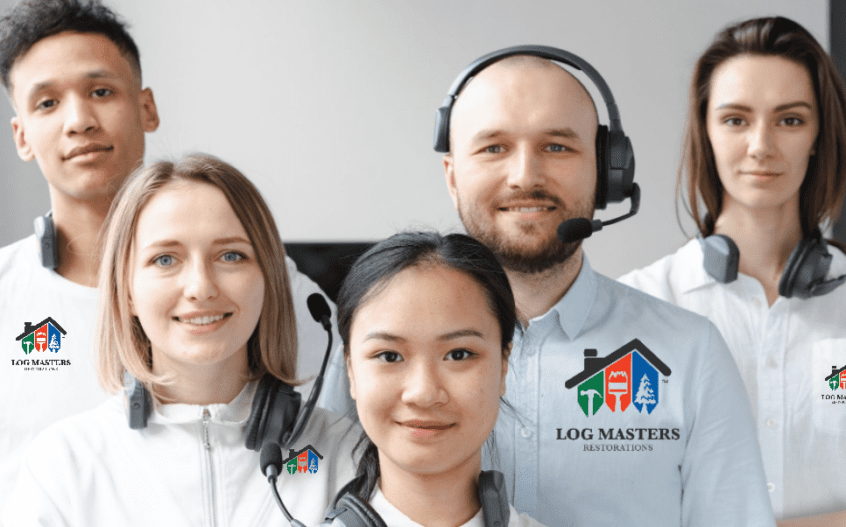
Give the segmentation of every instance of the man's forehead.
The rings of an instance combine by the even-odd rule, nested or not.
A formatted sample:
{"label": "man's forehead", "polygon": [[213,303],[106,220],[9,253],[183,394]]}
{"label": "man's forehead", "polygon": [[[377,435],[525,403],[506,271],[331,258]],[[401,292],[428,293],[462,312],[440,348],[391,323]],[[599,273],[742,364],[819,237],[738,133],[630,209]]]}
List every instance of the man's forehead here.
{"label": "man's forehead", "polygon": [[589,93],[578,79],[563,68],[548,60],[532,56],[514,56],[493,64],[480,72],[466,84],[458,96],[453,108],[451,124],[461,121],[485,121],[489,118],[494,118],[495,112],[486,111],[495,106],[517,111],[535,109],[521,107],[519,101],[524,101],[530,96],[560,102],[554,105],[555,113],[566,113],[570,117],[586,118],[591,120],[591,127],[595,128],[598,121],[596,108]]}
{"label": "man's forehead", "polygon": [[9,75],[9,91],[13,100],[25,97],[35,89],[61,81],[97,78],[114,78],[125,79],[127,83],[141,85],[140,73],[129,58],[120,49],[117,45],[106,36],[98,33],[82,33],[71,31],[66,31],[40,39],[30,49],[15,60]]}

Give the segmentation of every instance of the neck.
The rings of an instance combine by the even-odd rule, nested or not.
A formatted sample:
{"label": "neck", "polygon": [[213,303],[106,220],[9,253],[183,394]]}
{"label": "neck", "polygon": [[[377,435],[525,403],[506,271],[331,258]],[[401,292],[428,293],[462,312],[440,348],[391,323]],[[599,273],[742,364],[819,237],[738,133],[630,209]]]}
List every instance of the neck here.
{"label": "neck", "polygon": [[523,325],[528,325],[528,321],[549,311],[567,292],[577,277],[582,267],[583,248],[580,246],[566,261],[540,273],[522,273],[506,270],[514,295],[519,318]]}
{"label": "neck", "polygon": [[87,201],[75,200],[66,196],[60,196],[51,189],[51,199],[54,223],[56,228],[58,259],[59,264],[56,270],[63,277],[73,282],[90,287],[96,287],[99,267],[99,233],[109,209],[112,196],[96,201]]}
{"label": "neck", "polygon": [[738,271],[758,280],[764,288],[770,305],[778,298],[778,284],[789,256],[802,238],[798,203],[793,203],[776,209],[754,210],[737,205],[726,195],[724,208],[715,224],[715,233],[732,237],[741,254]]}
{"label": "neck", "polygon": [[437,474],[420,474],[411,472],[395,465],[379,452],[381,477],[379,485],[386,499],[404,514],[414,521],[428,527],[452,527],[466,523],[478,512],[481,506],[477,494],[478,480],[481,464],[481,451],[460,466],[446,472]]}
{"label": "neck", "polygon": [[170,382],[157,387],[163,403],[176,403],[196,405],[228,404],[242,391],[249,378],[249,372],[246,362],[246,354],[242,365],[225,362],[220,364],[199,366],[195,365],[175,364],[154,350],[153,357],[153,374],[166,376]]}

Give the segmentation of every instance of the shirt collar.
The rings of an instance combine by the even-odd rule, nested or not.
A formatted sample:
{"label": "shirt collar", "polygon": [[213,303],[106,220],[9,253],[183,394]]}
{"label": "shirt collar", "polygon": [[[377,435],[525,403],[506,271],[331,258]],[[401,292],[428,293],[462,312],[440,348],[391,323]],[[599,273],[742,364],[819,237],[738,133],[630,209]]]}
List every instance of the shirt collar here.
{"label": "shirt collar", "polygon": [[250,415],[253,397],[259,381],[254,381],[245,385],[241,392],[228,404],[195,405],[187,404],[156,404],[155,409],[150,418],[151,422],[166,424],[186,423],[203,420],[204,410],[208,409],[210,415],[209,419],[214,422],[236,424],[245,424]]}
{"label": "shirt collar", "polygon": [[544,319],[552,313],[558,317],[559,326],[568,338],[575,339],[579,334],[590,314],[596,297],[597,281],[597,276],[590,266],[587,256],[583,254],[581,270],[565,295],[545,314],[532,320]]}
{"label": "shirt collar", "polygon": [[681,294],[687,293],[695,289],[706,286],[719,283],[715,278],[708,274],[704,267],[704,254],[699,239],[695,237],[691,239],[678,251],[682,265],[680,267],[683,271],[673,278],[677,280]]}

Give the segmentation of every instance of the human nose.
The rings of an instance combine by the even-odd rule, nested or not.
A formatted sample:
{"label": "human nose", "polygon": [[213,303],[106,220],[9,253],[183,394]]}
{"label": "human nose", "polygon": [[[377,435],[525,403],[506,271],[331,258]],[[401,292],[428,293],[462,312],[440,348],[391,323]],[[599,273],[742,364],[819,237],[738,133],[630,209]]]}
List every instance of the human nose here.
{"label": "human nose", "polygon": [[406,380],[402,396],[402,400],[406,404],[424,408],[430,407],[447,402],[448,396],[436,364],[420,362],[414,367]]}
{"label": "human nose", "polygon": [[519,146],[511,157],[508,169],[508,185],[512,188],[520,188],[524,190],[529,190],[540,185],[543,178],[542,173],[542,164],[538,154],[527,146]]}
{"label": "human nose", "polygon": [[198,262],[194,264],[186,267],[184,282],[184,293],[187,298],[194,301],[203,301],[215,298],[218,294],[218,289],[214,273],[205,262]]}
{"label": "human nose", "polygon": [[76,96],[69,96],[64,100],[65,120],[65,130],[66,134],[83,134],[96,129],[99,125],[95,113],[88,102],[84,98]]}
{"label": "human nose", "polygon": [[750,135],[748,149],[750,156],[757,159],[764,159],[772,155],[774,148],[774,132],[768,124],[764,122],[760,122],[750,130]]}

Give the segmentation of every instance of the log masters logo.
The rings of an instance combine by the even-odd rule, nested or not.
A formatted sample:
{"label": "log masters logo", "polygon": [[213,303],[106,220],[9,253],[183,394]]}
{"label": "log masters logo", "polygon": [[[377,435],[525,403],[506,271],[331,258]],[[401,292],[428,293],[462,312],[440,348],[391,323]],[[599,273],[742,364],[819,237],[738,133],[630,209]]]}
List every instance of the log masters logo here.
{"label": "log masters logo", "polygon": [[319,460],[324,459],[311,444],[298,451],[294,451],[293,449],[289,449],[289,456],[282,462],[289,474],[302,473],[309,473],[313,474],[317,472],[319,467]]}
{"label": "log masters logo", "polygon": [[585,349],[584,354],[584,370],[565,382],[565,387],[569,389],[576,387],[578,402],[586,416],[590,417],[598,412],[604,404],[612,412],[625,412],[631,404],[640,413],[651,414],[659,402],[659,372],[666,377],[671,374],[670,368],[659,359],[638,338],[633,340],[604,358],[598,358],[596,349]]}
{"label": "log masters logo", "polygon": [[846,366],[838,368],[837,366],[832,366],[832,371],[830,375],[825,378],[828,383],[831,390],[835,391],[839,389],[842,390],[846,390]]}
{"label": "log masters logo", "polygon": [[48,350],[57,354],[61,347],[62,338],[67,332],[51,317],[49,317],[34,326],[29,322],[24,322],[24,332],[15,339],[20,342],[25,354],[29,354],[33,351],[44,352]]}
{"label": "log masters logo", "polygon": [[24,331],[16,339],[20,344],[22,351],[27,358],[12,359],[12,366],[22,367],[26,371],[58,370],[58,366],[70,366],[70,359],[53,358],[61,349],[63,340],[67,333],[58,322],[50,317],[48,317],[42,321],[34,325],[29,322],[24,322]]}

